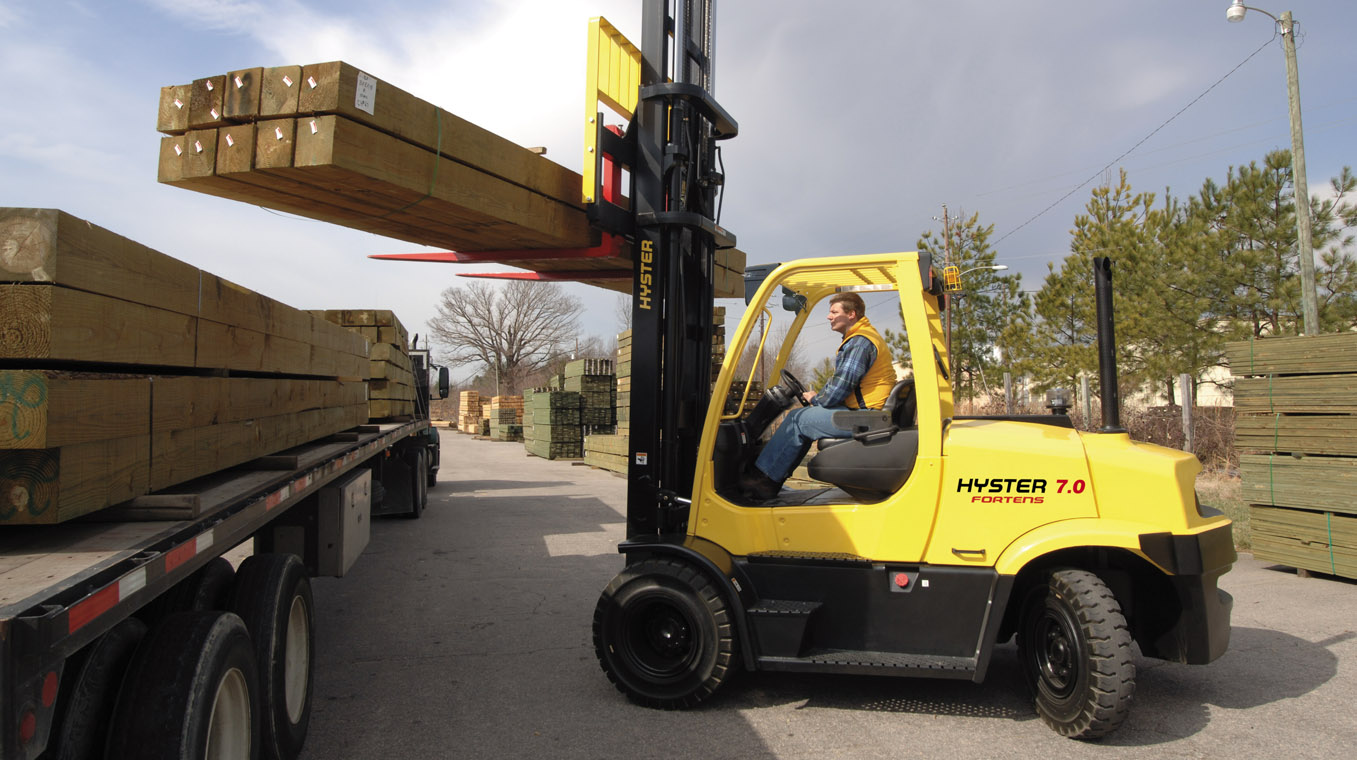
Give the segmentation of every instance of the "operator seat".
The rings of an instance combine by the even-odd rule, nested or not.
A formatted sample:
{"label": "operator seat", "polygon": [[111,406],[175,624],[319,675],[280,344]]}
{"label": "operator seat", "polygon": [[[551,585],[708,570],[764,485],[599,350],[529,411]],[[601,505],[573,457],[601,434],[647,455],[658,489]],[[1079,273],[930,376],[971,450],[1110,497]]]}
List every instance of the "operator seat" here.
{"label": "operator seat", "polygon": [[882,410],[858,410],[837,412],[834,416],[835,424],[855,431],[850,438],[824,438],[817,442],[818,452],[807,465],[810,478],[833,484],[860,501],[879,501],[896,492],[907,481],[916,461],[918,450],[918,431],[915,419],[917,405],[913,378],[906,378],[895,385]]}

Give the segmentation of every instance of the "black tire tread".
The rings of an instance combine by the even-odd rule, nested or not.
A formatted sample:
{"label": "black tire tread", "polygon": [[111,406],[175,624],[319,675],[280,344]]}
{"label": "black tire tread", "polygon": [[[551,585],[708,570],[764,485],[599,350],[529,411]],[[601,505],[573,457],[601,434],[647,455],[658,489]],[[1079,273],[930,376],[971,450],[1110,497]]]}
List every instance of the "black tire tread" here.
{"label": "black tire tread", "polygon": [[[629,566],[616,576],[605,589],[596,606],[593,622],[593,637],[597,656],[604,672],[617,689],[635,703],[655,709],[674,710],[691,708],[711,697],[732,675],[732,659],[734,655],[734,630],[728,608],[724,598],[705,574],[688,563],[667,559],[646,559]],[[625,586],[647,576],[657,576],[682,583],[704,604],[713,617],[716,630],[716,657],[711,671],[698,687],[678,697],[660,697],[640,693],[630,688],[611,668],[605,653],[604,628],[607,609],[616,593]]]}
{"label": "black tire tread", "polygon": [[1084,740],[1098,739],[1117,729],[1129,714],[1135,687],[1135,669],[1131,634],[1126,620],[1115,597],[1103,581],[1094,573],[1077,569],[1063,569],[1052,572],[1049,579],[1049,593],[1063,599],[1074,613],[1088,643],[1090,671],[1089,688],[1077,717],[1069,722],[1050,714],[1038,698],[1037,709],[1044,722],[1063,736]]}

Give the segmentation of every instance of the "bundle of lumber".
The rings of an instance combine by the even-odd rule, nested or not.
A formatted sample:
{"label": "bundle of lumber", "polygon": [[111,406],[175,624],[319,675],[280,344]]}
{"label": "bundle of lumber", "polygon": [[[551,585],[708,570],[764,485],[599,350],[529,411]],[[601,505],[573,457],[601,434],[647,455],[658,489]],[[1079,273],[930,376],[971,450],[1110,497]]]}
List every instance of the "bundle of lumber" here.
{"label": "bundle of lumber", "polygon": [[460,432],[475,435],[481,434],[482,400],[478,391],[469,390],[459,393],[459,409],[457,427]]}
{"label": "bundle of lumber", "polygon": [[526,451],[530,454],[547,459],[580,458],[582,454],[583,428],[581,422],[581,398],[579,392],[547,388],[539,388],[524,394],[523,432]]}
{"label": "bundle of lumber", "polygon": [[618,348],[614,374],[615,394],[614,425],[611,433],[601,429],[589,432],[583,439],[583,457],[587,465],[626,475],[629,452],[629,441],[631,354],[632,331],[628,329],[618,334],[617,339]]}
{"label": "bundle of lumber", "polygon": [[[160,182],[467,255],[445,261],[501,262],[558,279],[575,280],[629,293],[632,261],[629,249],[597,249],[601,238],[590,227],[585,213],[580,175],[341,61],[305,65],[244,69],[162,88],[157,126],[163,134],[158,171]],[[718,297],[742,297],[744,254],[721,251],[714,276]],[[501,252],[503,256],[470,256],[477,252]]]}
{"label": "bundle of lumber", "polygon": [[612,360],[592,359],[582,359],[566,363],[562,375],[562,389],[579,393],[581,424],[587,427],[587,433],[607,432],[612,434],[616,419],[615,411],[616,401],[616,379],[612,372],[613,364]]}
{"label": "bundle of lumber", "polygon": [[412,365],[408,352],[408,336],[406,330],[391,310],[360,310],[325,310],[311,312],[332,323],[340,325],[367,338],[370,344],[370,359],[366,376],[368,387],[369,413],[370,422],[408,420],[416,414],[416,388]]}
{"label": "bundle of lumber", "polygon": [[0,373],[0,524],[60,522],[362,424],[367,418],[366,388],[367,341],[362,337],[55,209],[0,209]]}
{"label": "bundle of lumber", "polygon": [[522,395],[498,395],[491,397],[490,403],[483,409],[488,421],[488,435],[492,440],[503,441],[523,441],[523,421],[524,401]]}
{"label": "bundle of lumber", "polygon": [[1255,556],[1301,569],[1357,578],[1357,504],[1351,496],[1357,483],[1357,401],[1352,392],[1357,383],[1357,332],[1332,335],[1254,340],[1227,344],[1227,355],[1235,378],[1236,446],[1241,452],[1242,495],[1251,505],[1251,528]]}

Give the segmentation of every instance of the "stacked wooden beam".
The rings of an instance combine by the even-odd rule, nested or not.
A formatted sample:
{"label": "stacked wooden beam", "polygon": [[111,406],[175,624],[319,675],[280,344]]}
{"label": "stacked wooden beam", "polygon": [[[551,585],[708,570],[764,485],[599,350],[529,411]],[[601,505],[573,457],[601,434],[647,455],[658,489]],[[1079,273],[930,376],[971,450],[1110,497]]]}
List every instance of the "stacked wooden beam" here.
{"label": "stacked wooden beam", "polygon": [[392,421],[412,418],[416,411],[416,390],[411,361],[408,354],[408,333],[391,310],[347,309],[312,311],[315,315],[364,336],[370,343],[368,371],[365,377],[368,387],[369,413],[370,421]]}
{"label": "stacked wooden beam", "polygon": [[546,459],[580,458],[583,453],[582,449],[583,435],[581,421],[581,401],[580,392],[542,388],[524,395],[524,439],[527,452]]}
{"label": "stacked wooden beam", "polygon": [[1255,556],[1301,569],[1357,578],[1357,504],[1352,497],[1357,481],[1357,400],[1352,389],[1357,385],[1357,332],[1332,335],[1256,340],[1228,344],[1227,355],[1235,378],[1236,446],[1241,452],[1242,495],[1251,505],[1251,530]]}
{"label": "stacked wooden beam", "polygon": [[473,389],[459,393],[459,407],[457,427],[459,431],[468,434],[476,435],[480,434],[482,414],[482,399],[479,393]]}
{"label": "stacked wooden beam", "polygon": [[522,395],[498,395],[491,397],[490,404],[484,408],[488,421],[488,435],[492,440],[503,441],[523,441],[523,410],[524,404]]}
{"label": "stacked wooden beam", "polygon": [[360,336],[57,210],[0,208],[0,461],[0,524],[59,522],[361,424],[366,420],[366,392],[363,386],[368,343]]}
{"label": "stacked wooden beam", "polygon": [[[306,65],[245,69],[162,88],[157,127],[163,134],[158,171],[160,182],[417,243],[464,253],[500,251],[503,257],[469,257],[466,261],[495,261],[629,293],[632,279],[616,275],[633,267],[629,250],[584,251],[600,242],[585,216],[580,175],[341,61]],[[721,252],[715,274],[719,297],[742,296],[744,254]],[[541,257],[522,254],[523,250],[541,251]]]}
{"label": "stacked wooden beam", "polygon": [[563,369],[563,390],[579,392],[581,424],[587,427],[586,433],[612,433],[616,420],[615,412],[616,400],[616,381],[611,360],[593,359],[583,359],[568,362]]}
{"label": "stacked wooden beam", "polygon": [[618,348],[617,360],[614,365],[616,390],[614,419],[615,425],[612,433],[600,431],[586,435],[583,441],[584,461],[589,465],[626,475],[629,452],[629,433],[631,374],[631,348],[632,330],[625,330],[617,336]]}

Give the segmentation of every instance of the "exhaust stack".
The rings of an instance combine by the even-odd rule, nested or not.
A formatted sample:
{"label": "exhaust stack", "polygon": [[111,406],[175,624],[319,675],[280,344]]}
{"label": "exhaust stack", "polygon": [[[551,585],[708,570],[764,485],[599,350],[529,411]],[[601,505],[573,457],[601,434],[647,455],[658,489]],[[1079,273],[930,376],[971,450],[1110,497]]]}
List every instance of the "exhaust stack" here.
{"label": "exhaust stack", "polygon": [[1120,404],[1114,330],[1111,262],[1109,257],[1098,257],[1094,259],[1097,326],[1101,394],[1102,400],[1103,426],[1100,433],[1123,433],[1127,431],[1120,425]]}

